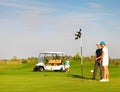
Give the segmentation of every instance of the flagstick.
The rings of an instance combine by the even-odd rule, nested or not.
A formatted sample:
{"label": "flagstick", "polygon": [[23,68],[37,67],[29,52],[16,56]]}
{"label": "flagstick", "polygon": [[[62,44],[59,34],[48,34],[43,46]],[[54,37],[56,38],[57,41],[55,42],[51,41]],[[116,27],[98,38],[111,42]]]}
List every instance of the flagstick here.
{"label": "flagstick", "polygon": [[81,71],[82,81],[83,83],[83,58],[82,53],[83,55],[82,50],[82,35],[81,37],[81,47],[80,45],[81,49]]}
{"label": "flagstick", "polygon": [[83,29],[80,29],[79,32],[75,33],[75,40],[79,39],[80,37],[81,39],[80,41],[81,43],[80,42],[81,47],[80,45],[81,53],[81,72],[82,82],[83,80],[83,59],[82,54],[82,35],[81,30]]}

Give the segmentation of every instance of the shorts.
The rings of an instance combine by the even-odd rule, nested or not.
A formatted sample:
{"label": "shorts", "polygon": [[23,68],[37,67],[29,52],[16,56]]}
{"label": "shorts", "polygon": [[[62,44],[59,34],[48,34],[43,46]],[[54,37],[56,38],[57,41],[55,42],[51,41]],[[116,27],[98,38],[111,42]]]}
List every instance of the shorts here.
{"label": "shorts", "polygon": [[65,65],[65,68],[69,68],[70,66],[69,65]]}
{"label": "shorts", "polygon": [[103,60],[102,62],[102,66],[108,66],[109,63],[108,60]]}

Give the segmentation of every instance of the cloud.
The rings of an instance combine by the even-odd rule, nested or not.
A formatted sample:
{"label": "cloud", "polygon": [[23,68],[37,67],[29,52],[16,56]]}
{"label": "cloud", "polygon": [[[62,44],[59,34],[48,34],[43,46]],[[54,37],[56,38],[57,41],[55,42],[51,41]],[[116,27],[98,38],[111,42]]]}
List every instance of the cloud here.
{"label": "cloud", "polygon": [[8,2],[2,1],[0,1],[0,5],[3,6],[5,6],[14,8],[27,9],[31,9],[32,7],[28,5],[28,6],[23,4],[15,3]]}
{"label": "cloud", "polygon": [[103,8],[103,5],[99,3],[93,2],[89,2],[88,4],[90,8],[99,9]]}
{"label": "cloud", "polygon": [[47,7],[45,3],[40,3],[40,5],[39,6],[35,4],[27,3],[23,3],[19,1],[15,0],[17,2],[13,2],[5,1],[7,2],[3,1],[0,1],[0,5],[3,6],[13,8],[17,8],[15,9],[19,8],[17,9],[29,10],[27,11],[33,10],[31,11],[37,10],[38,11],[39,9],[39,13],[43,14],[48,13],[55,11],[55,9],[51,8],[50,9],[48,5]]}
{"label": "cloud", "polygon": [[[7,1],[0,1],[0,6],[6,6],[4,7],[9,8],[8,11],[5,11],[1,14],[0,15],[1,17],[4,16],[3,18],[0,18],[4,21],[5,20],[7,22],[12,22],[11,25],[12,23],[16,25],[15,23],[17,19],[17,21],[19,21],[20,26],[24,26],[27,30],[33,30],[37,29],[34,27],[39,26],[41,26],[46,23],[49,22],[49,19],[46,17],[53,13],[57,11],[56,10],[54,7],[54,9],[49,7],[49,6],[46,7],[45,3],[41,3],[39,6],[35,4],[28,3],[24,3],[23,5],[23,3],[19,1],[19,2],[15,0],[10,0],[13,2]],[[7,21],[6,20],[7,17]],[[11,16],[8,16],[9,15]],[[15,17],[12,17],[13,16]]]}

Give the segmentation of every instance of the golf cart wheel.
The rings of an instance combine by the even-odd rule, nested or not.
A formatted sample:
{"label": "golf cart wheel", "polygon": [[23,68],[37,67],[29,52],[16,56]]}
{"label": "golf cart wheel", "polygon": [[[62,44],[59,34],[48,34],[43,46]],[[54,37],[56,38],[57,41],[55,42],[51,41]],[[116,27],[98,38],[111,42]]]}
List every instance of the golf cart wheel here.
{"label": "golf cart wheel", "polygon": [[44,71],[44,68],[43,67],[39,67],[39,71],[42,72]]}
{"label": "golf cart wheel", "polygon": [[39,67],[37,66],[35,66],[33,70],[35,72],[39,70]]}
{"label": "golf cart wheel", "polygon": [[64,72],[63,67],[62,69],[61,67],[60,72]]}

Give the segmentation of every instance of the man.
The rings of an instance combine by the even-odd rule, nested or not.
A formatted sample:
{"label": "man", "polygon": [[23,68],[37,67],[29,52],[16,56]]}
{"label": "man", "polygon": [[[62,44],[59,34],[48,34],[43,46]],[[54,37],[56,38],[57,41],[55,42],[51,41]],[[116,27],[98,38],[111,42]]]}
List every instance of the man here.
{"label": "man", "polygon": [[96,75],[98,67],[99,65],[100,71],[100,79],[104,78],[103,77],[103,75],[102,70],[103,72],[102,66],[101,57],[102,53],[102,49],[100,45],[100,43],[95,44],[97,45],[97,49],[94,57],[95,57],[95,62],[94,67],[93,78],[91,79],[96,79]]}
{"label": "man", "polygon": [[105,42],[103,41],[101,41],[100,44],[102,48],[102,56],[101,57],[102,63],[104,74],[104,78],[99,81],[104,82],[110,81],[109,80],[109,73],[108,66],[109,62],[108,49],[106,46]]}

